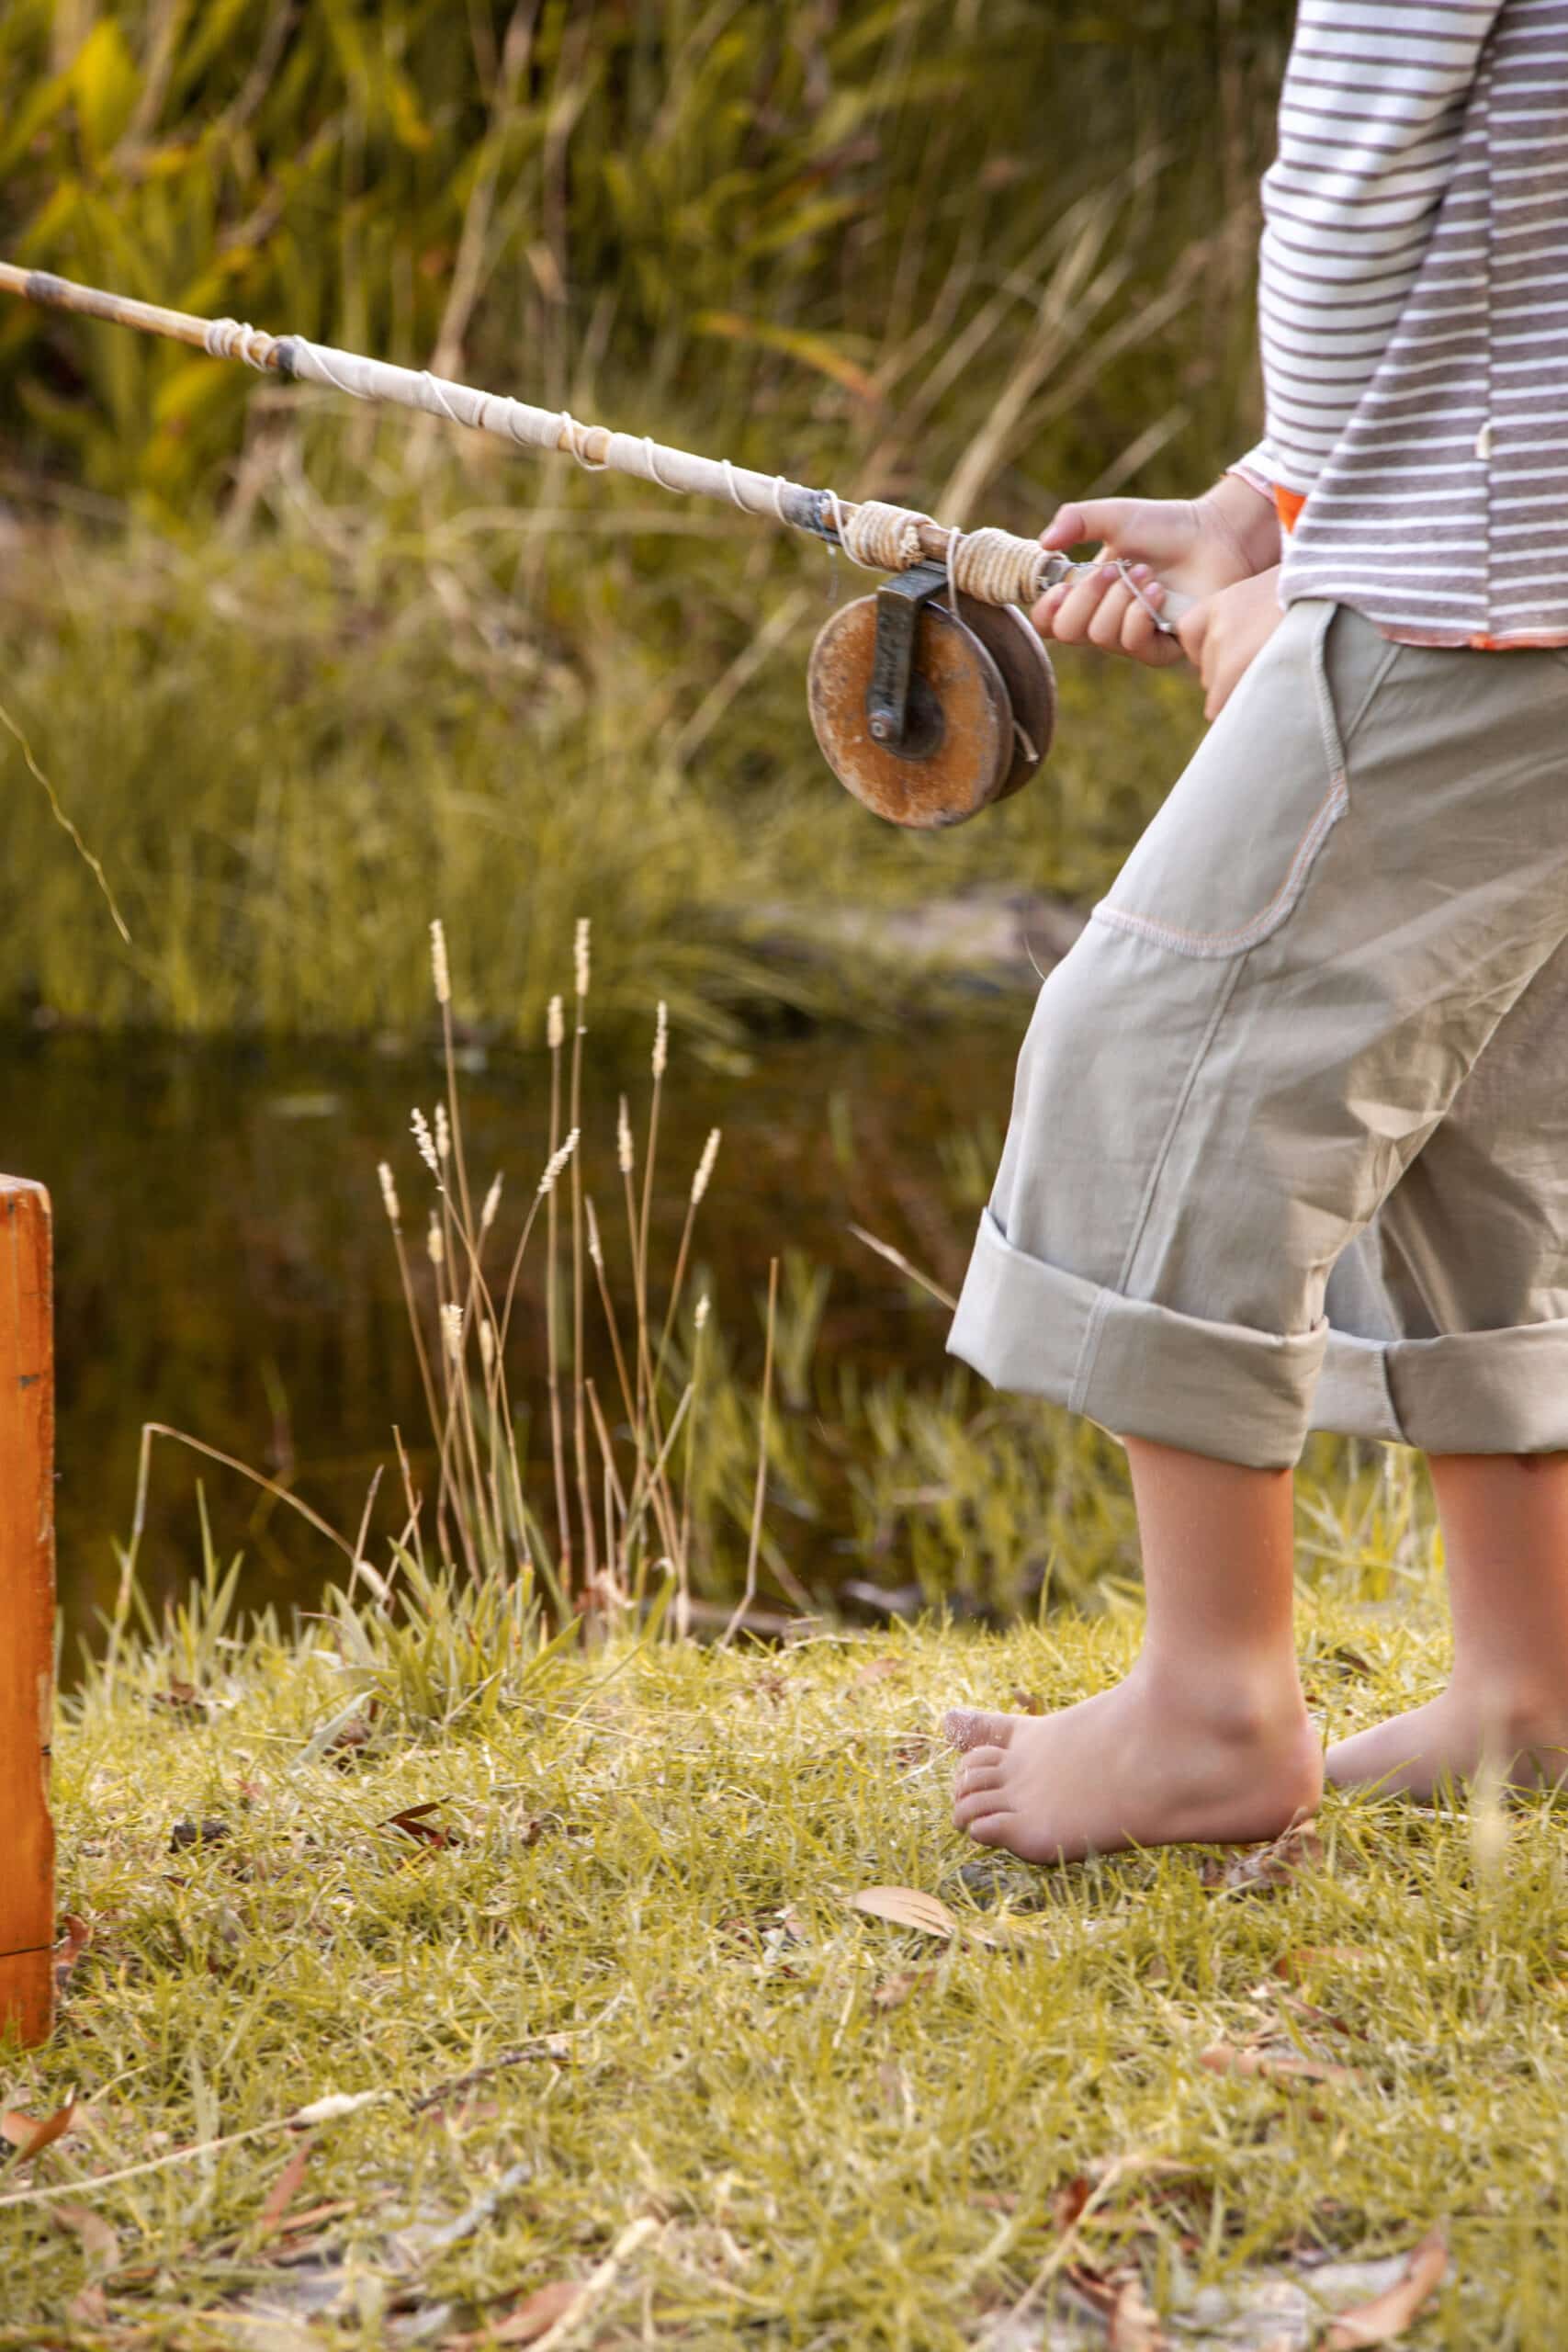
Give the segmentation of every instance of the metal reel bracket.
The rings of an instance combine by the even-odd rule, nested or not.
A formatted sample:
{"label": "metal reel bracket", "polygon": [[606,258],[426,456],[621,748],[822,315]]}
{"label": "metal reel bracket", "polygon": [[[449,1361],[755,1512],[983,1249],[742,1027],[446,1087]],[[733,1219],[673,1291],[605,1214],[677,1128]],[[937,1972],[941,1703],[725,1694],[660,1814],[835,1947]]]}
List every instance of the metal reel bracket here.
{"label": "metal reel bracket", "polygon": [[945,730],[941,703],[913,669],[920,611],[928,602],[949,589],[946,565],[928,560],[884,580],[875,591],[875,631],[872,673],[866,697],[867,727],[873,740],[907,758],[924,758],[938,747]]}

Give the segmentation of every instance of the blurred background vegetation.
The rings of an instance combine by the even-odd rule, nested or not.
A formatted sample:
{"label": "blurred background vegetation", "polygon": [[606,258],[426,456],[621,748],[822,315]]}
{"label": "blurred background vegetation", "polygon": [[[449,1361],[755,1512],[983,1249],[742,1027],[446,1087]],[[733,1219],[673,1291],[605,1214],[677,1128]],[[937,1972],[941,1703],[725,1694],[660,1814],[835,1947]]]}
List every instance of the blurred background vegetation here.
{"label": "blurred background vegetation", "polygon": [[[933,841],[880,829],[826,775],[807,723],[802,667],[828,599],[851,584],[818,547],[431,424],[380,417],[113,329],[9,305],[0,317],[0,696],[104,865],[130,923],[127,947],[10,739],[1,737],[7,854],[0,873],[0,1012],[177,1029],[407,1034],[425,1018],[413,930],[444,911],[467,1005],[495,1033],[535,1035],[571,916],[594,911],[598,1017],[667,995],[678,1018],[718,1036],[786,1009],[874,1023],[908,1000],[869,954],[828,964],[779,950],[826,911],[1022,882],[1079,899],[1101,884],[1198,726],[1187,683],[1066,662],[1064,729],[1049,780],[974,826]],[[1252,242],[1290,0],[13,0],[0,17],[0,252],[151,300],[341,342],[859,494],[904,495],[947,519],[1033,528],[1067,492],[1189,492],[1253,437]]]}

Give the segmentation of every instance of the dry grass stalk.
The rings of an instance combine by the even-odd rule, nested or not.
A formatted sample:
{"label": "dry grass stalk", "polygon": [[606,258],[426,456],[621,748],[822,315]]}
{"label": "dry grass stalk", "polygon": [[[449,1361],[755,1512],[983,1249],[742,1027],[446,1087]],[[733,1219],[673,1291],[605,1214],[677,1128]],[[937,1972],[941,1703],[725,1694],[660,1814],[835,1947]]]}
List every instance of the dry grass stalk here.
{"label": "dry grass stalk", "polygon": [[758,1458],[745,1589],[721,1639],[721,1646],[728,1645],[755,1600],[766,1481],[779,1266],[778,1258],[771,1260],[763,1377],[759,1422]]}

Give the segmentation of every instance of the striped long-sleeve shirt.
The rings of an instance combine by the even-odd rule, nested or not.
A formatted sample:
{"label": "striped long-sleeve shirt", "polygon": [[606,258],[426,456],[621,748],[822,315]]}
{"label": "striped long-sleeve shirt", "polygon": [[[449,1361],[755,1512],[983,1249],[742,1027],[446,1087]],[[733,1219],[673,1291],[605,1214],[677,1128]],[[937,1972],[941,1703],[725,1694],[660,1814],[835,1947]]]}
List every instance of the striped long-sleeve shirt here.
{"label": "striped long-sleeve shirt", "polygon": [[1568,0],[1303,0],[1282,95],[1279,157],[1265,178],[1258,303],[1267,402],[1267,437],[1237,469],[1274,488],[1291,528],[1281,576],[1283,601],[1323,596],[1358,607],[1393,638],[1434,645],[1568,643]]}

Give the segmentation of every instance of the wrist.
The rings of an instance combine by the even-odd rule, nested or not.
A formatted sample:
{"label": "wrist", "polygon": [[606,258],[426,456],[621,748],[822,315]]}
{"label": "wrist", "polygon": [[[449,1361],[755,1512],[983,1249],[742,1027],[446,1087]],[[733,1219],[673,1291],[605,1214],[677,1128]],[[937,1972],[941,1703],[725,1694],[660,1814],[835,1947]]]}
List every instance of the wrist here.
{"label": "wrist", "polygon": [[1251,576],[1273,567],[1281,560],[1280,523],[1270,494],[1241,474],[1226,473],[1195,503],[1201,518],[1235,551],[1241,577]]}

